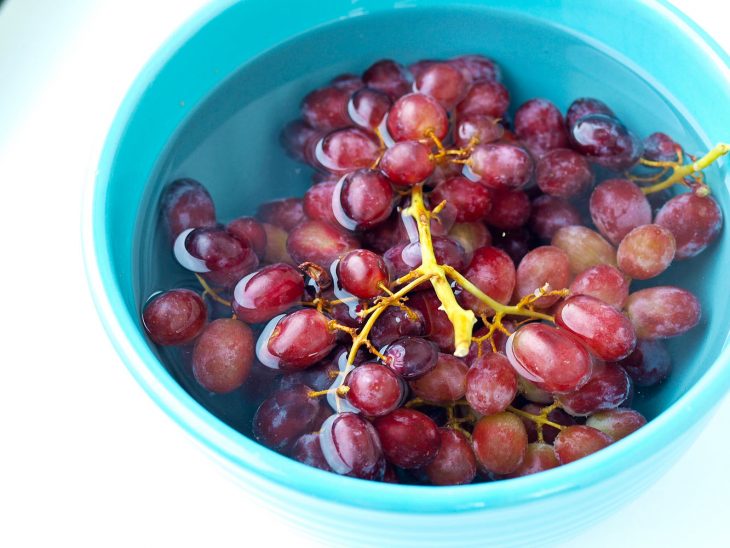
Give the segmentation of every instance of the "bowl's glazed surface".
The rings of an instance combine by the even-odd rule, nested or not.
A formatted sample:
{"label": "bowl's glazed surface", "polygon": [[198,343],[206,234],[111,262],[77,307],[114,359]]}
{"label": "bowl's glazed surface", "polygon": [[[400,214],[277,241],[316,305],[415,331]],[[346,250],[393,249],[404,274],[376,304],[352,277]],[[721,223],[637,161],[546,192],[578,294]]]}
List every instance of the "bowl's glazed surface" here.
{"label": "bowl's glazed surface", "polygon": [[[159,258],[165,243],[157,230],[156,204],[163,184],[179,176],[197,177],[209,187],[223,219],[250,212],[258,201],[304,192],[309,178],[293,161],[283,159],[275,137],[283,124],[295,117],[301,96],[341,72],[360,72],[375,59],[389,56],[408,63],[422,58],[482,52],[502,64],[514,106],[533,96],[548,97],[564,109],[576,95],[604,98],[640,136],[657,130],[669,133],[691,151],[704,151],[715,141],[728,138],[730,111],[720,107],[730,95],[730,70],[727,59],[711,41],[667,5],[653,2],[609,3],[496,1],[472,2],[367,0],[318,3],[216,2],[195,17],[164,46],[137,79],[121,107],[101,152],[93,195],[89,200],[84,230],[89,278],[99,311],[112,340],[133,375],[163,409],[198,440],[254,494],[314,534],[345,545],[520,545],[534,542],[537,528],[544,543],[595,521],[642,490],[669,466],[698,432],[705,417],[730,384],[727,343],[730,318],[723,265],[730,261],[730,244],[724,236],[696,260],[674,265],[662,280],[693,290],[702,300],[704,315],[701,325],[671,346],[677,367],[669,382],[646,396],[637,406],[654,420],[635,434],[580,462],[534,476],[501,482],[448,488],[382,484],[342,477],[310,468],[268,450],[231,427],[231,406],[210,401],[192,385],[182,386],[147,341],[140,327],[139,310],[145,295],[180,277],[172,265]],[[722,208],[728,211],[727,171],[713,166],[707,177]]]}

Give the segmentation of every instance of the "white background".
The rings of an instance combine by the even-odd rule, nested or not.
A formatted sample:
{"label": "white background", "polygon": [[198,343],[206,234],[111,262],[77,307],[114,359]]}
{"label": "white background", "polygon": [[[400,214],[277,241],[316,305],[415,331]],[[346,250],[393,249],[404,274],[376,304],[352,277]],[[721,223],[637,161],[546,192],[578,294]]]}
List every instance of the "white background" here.
{"label": "white background", "polygon": [[[81,190],[85,183],[92,145],[97,143],[129,83],[149,55],[204,0],[8,0],[0,9],[0,247],[2,287],[0,310],[0,546],[114,545],[137,546],[204,546],[308,544],[241,491],[154,405],[128,374],[103,333],[88,295],[81,261],[79,228]],[[726,473],[730,444],[726,426],[730,421],[730,399],[726,399],[695,445],[659,483],[618,513],[562,546],[581,547],[712,545],[726,542],[730,474]],[[730,36],[727,26],[730,9],[710,0],[676,0],[678,4],[729,50]]]}

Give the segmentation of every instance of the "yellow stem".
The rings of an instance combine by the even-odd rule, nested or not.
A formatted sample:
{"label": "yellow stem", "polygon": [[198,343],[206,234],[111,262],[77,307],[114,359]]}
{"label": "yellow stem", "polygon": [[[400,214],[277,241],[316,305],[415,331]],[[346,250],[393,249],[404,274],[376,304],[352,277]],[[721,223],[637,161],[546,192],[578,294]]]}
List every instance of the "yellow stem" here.
{"label": "yellow stem", "polygon": [[231,306],[231,302],[219,296],[216,291],[211,288],[202,276],[197,273],[195,273],[196,278],[204,290],[204,294],[208,295],[214,300],[219,303],[229,307]]}
{"label": "yellow stem", "polygon": [[672,175],[663,181],[641,189],[644,194],[649,194],[661,191],[676,184],[684,184],[684,179],[695,173],[700,172],[730,151],[730,144],[720,143],[702,157],[688,164],[683,165],[678,162],[655,162],[646,160],[642,160],[642,164],[647,166],[654,167],[671,168]]}
{"label": "yellow stem", "polygon": [[550,426],[555,428],[559,430],[563,430],[564,426],[551,421],[541,414],[537,415],[523,411],[512,406],[507,407],[507,411],[524,418],[531,420],[536,423],[539,427],[544,426]]}

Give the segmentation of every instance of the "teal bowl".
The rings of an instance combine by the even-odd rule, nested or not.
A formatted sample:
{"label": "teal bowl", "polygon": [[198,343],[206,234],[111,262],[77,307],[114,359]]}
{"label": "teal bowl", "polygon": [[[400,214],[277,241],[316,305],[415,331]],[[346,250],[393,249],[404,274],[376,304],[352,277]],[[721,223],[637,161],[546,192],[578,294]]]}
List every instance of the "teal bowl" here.
{"label": "teal bowl", "polygon": [[[537,530],[543,544],[572,534],[622,505],[654,482],[691,443],[730,384],[727,343],[730,320],[725,266],[730,263],[730,239],[724,236],[695,261],[673,265],[663,280],[694,290],[704,304],[702,325],[671,345],[676,367],[671,379],[658,389],[642,393],[636,404],[652,421],[637,433],[581,461],[530,477],[457,487],[408,486],[368,482],[318,471],[273,452],[240,433],[237,422],[251,415],[244,402],[214,398],[196,391],[147,340],[140,326],[140,308],[150,291],[174,285],[181,277],[160,234],[157,204],[162,186],[174,177],[189,176],[203,181],[210,189],[223,220],[252,210],[256,203],[274,197],[302,193],[309,179],[302,167],[282,157],[276,138],[280,127],[295,116],[301,96],[341,72],[360,72],[375,59],[392,56],[404,62],[467,53],[484,53],[500,62],[515,105],[535,95],[550,98],[563,109],[576,96],[596,96],[609,102],[627,124],[643,135],[658,130],[671,134],[691,151],[704,151],[730,133],[730,110],[722,107],[730,96],[730,70],[727,57],[701,30],[663,1],[608,2],[499,0],[449,2],[445,0],[380,0],[313,2],[215,1],[180,29],[153,57],[130,89],[100,150],[93,188],[86,204],[83,235],[89,282],[100,315],[110,337],[129,370],[157,404],[236,477],[243,488],[313,536],[347,546],[515,546],[533,544]],[[707,171],[714,194],[725,211],[730,211],[726,171],[716,166]]]}

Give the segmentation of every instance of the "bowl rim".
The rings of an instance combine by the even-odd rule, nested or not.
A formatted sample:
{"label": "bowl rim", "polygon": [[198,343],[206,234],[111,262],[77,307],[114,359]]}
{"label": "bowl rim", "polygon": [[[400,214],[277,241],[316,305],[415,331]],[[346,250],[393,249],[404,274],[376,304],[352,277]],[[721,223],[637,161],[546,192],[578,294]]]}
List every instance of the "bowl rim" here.
{"label": "bowl rim", "polygon": [[[404,513],[450,513],[517,505],[555,495],[578,490],[583,486],[608,480],[648,454],[649,448],[668,446],[678,431],[688,430],[718,403],[730,384],[730,335],[725,339],[723,348],[715,361],[695,384],[668,408],[632,436],[580,461],[535,475],[505,481],[446,487],[387,484],[346,477],[312,468],[272,451],[228,426],[211,414],[176,383],[142,339],[131,340],[129,333],[140,330],[131,315],[115,313],[124,302],[114,282],[115,276],[108,253],[105,211],[105,202],[115,150],[123,139],[125,128],[148,84],[180,47],[216,16],[234,4],[236,0],[218,0],[197,11],[165,41],[134,79],[103,138],[97,140],[98,145],[83,196],[81,236],[86,274],[97,312],[115,349],[134,378],[162,409],[197,441],[237,471],[251,478],[259,478],[303,494],[353,507]],[[730,93],[730,56],[692,20],[666,0],[642,0],[638,4],[662,18],[692,40],[696,47],[713,52],[713,62],[724,73]]]}

